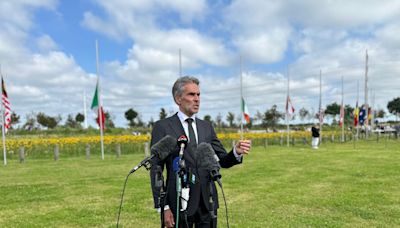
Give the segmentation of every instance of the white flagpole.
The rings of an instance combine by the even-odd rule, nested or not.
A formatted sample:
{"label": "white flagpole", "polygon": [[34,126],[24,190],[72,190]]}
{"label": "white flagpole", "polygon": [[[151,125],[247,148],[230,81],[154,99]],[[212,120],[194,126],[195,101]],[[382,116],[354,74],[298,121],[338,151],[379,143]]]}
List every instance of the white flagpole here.
{"label": "white flagpole", "polygon": [[86,129],[88,128],[87,117],[87,112],[86,105],[87,107],[86,102],[86,90],[84,90],[83,103],[83,110],[84,114],[83,112],[84,118],[84,128]]}
{"label": "white flagpole", "polygon": [[323,121],[323,117],[320,115],[323,115],[322,110],[322,70],[320,70],[319,81],[320,82],[319,85],[319,92],[320,90],[319,97],[319,129],[320,133],[319,140],[319,144],[321,144],[322,140],[321,141],[322,137],[322,131]]}
{"label": "white flagpole", "polygon": [[368,108],[369,110],[368,101],[368,53],[366,49],[365,69],[365,107],[366,117],[367,117],[364,121],[365,130],[366,134],[366,138],[368,139],[369,132],[368,131]]}
{"label": "white flagpole", "polygon": [[[4,165],[7,165],[7,156],[6,145],[5,130],[5,126],[4,109],[3,102],[1,102],[1,107],[2,125],[2,133],[3,151],[3,159]],[[1,78],[3,81],[3,76],[1,70],[1,64],[0,67],[0,72]],[[3,95],[3,86],[1,86],[2,88],[1,87],[2,97]],[[3,100],[3,97],[2,98]]]}
{"label": "white flagpole", "polygon": [[182,69],[181,54],[181,49],[179,49],[179,76],[182,77]]}
{"label": "white flagpole", "polygon": [[244,116],[242,105],[243,107],[243,97],[242,80],[242,56],[240,56],[240,105],[241,109],[240,124],[240,137],[242,141],[243,139],[243,114]]}
{"label": "white flagpole", "polygon": [[[359,118],[360,108],[358,111],[357,119],[356,132],[357,130],[356,134],[356,138],[358,141],[359,133]],[[359,80],[357,80],[357,101],[356,103],[358,107],[359,103],[358,105],[359,100]],[[358,108],[357,106],[356,108]]]}
{"label": "white flagpole", "polygon": [[100,129],[101,148],[101,157],[103,161],[104,159],[104,152],[103,133],[103,127],[104,129],[103,122],[104,122],[102,118],[103,118],[102,113],[102,103],[100,93],[101,93],[99,71],[99,60],[98,47],[98,43],[96,39],[96,71],[97,75],[98,85],[97,97],[99,105],[98,110],[98,114]]}
{"label": "white flagpole", "polygon": [[289,92],[289,85],[290,81],[289,70],[289,66],[287,66],[287,90],[286,107],[286,116],[287,132],[287,147],[289,147],[290,134],[289,117],[289,108],[292,108],[288,106],[290,105],[289,103],[289,98],[290,100],[289,95],[290,95]]}
{"label": "white flagpole", "polygon": [[342,92],[341,96],[342,94],[341,99],[341,114],[343,114],[342,124],[341,129],[342,127],[341,131],[342,129],[341,139],[342,137],[341,141],[344,142],[344,122],[345,118],[344,107],[344,100],[343,102],[344,97],[344,93],[343,88],[344,88],[343,83],[343,75],[342,78]]}

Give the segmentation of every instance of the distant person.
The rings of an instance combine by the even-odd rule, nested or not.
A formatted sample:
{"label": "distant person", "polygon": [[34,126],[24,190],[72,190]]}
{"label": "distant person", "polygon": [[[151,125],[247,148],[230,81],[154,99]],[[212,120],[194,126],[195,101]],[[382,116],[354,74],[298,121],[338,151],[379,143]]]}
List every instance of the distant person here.
{"label": "distant person", "polygon": [[318,149],[319,142],[320,132],[319,132],[320,130],[318,126],[317,125],[313,125],[311,129],[312,135],[312,148],[317,149]]}

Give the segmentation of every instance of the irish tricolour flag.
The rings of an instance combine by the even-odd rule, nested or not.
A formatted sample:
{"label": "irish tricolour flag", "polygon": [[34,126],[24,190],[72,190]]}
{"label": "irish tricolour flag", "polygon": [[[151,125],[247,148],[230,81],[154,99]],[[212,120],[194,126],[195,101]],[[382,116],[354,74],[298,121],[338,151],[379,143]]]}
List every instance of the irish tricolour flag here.
{"label": "irish tricolour flag", "polygon": [[247,124],[251,123],[250,122],[250,115],[246,104],[242,96],[241,108],[243,113],[244,119],[245,119]]}

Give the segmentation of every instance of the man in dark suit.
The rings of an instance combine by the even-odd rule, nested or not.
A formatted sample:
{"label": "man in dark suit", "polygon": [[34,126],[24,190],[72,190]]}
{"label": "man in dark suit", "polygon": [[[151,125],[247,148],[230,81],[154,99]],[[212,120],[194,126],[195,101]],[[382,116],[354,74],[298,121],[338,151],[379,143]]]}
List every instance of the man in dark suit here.
{"label": "man in dark suit", "polygon": [[[248,140],[239,140],[231,152],[227,153],[221,143],[218,139],[212,125],[208,122],[198,119],[195,114],[199,111],[200,103],[200,97],[199,82],[197,78],[187,76],[178,78],[172,89],[172,94],[175,102],[179,107],[179,112],[168,118],[156,122],[153,129],[152,134],[151,145],[153,145],[167,135],[177,138],[185,134],[190,141],[184,152],[184,157],[186,164],[186,176],[189,183],[190,195],[187,207],[186,214],[179,215],[179,224],[183,225],[186,221],[189,227],[217,227],[217,222],[216,218],[212,218],[212,213],[216,214],[218,206],[218,198],[216,188],[210,176],[209,171],[201,168],[198,163],[198,159],[201,155],[196,149],[198,144],[204,142],[209,143],[219,158],[219,163],[222,168],[228,168],[242,162],[242,156],[249,153],[252,143]],[[178,146],[175,151],[163,161],[155,159],[152,163],[152,168],[150,173],[155,209],[160,207],[158,200],[161,193],[155,187],[156,166],[160,166],[162,169],[166,166],[167,175],[165,204],[164,211],[164,223],[166,227],[174,227],[177,217],[176,212],[179,207],[179,202],[177,198],[176,182],[179,156],[178,157],[179,150]],[[212,203],[210,203],[210,196],[213,198]],[[180,218],[187,218],[184,222]]]}

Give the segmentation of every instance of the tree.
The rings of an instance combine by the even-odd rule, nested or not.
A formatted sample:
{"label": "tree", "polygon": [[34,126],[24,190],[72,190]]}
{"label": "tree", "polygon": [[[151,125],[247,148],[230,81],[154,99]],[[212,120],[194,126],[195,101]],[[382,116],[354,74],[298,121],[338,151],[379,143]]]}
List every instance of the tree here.
{"label": "tree", "polygon": [[285,115],[277,110],[277,105],[274,104],[268,111],[267,109],[264,115],[263,124],[264,127],[271,127],[274,129],[275,129],[279,120],[280,119],[284,118]]}
{"label": "tree", "polygon": [[384,118],[386,114],[384,110],[382,109],[380,109],[376,111],[375,114],[377,118]]}
{"label": "tree", "polygon": [[69,114],[67,117],[67,119],[65,123],[65,126],[71,128],[79,128],[80,126],[80,124],[73,118],[72,114]]}
{"label": "tree", "polygon": [[205,115],[204,117],[204,121],[206,121],[212,124],[213,123],[212,119],[210,115]]}
{"label": "tree", "polygon": [[13,127],[13,125],[18,124],[20,119],[20,116],[18,115],[14,112],[12,112],[11,117],[11,124],[10,122],[11,126],[11,130]]}
{"label": "tree", "polygon": [[234,127],[234,123],[235,117],[234,113],[230,112],[228,112],[226,120],[228,121],[229,125],[229,127]]}
{"label": "tree", "polygon": [[301,121],[305,121],[303,120],[309,115],[309,111],[303,107],[303,109],[302,107],[299,111],[299,114]]}
{"label": "tree", "polygon": [[218,113],[218,114],[215,121],[218,128],[220,129],[222,126],[222,117],[221,113]]}
{"label": "tree", "polygon": [[36,114],[32,112],[31,114],[27,114],[26,117],[26,121],[22,127],[23,129],[31,131],[32,130],[36,128],[37,126]]}
{"label": "tree", "polygon": [[135,125],[135,119],[138,115],[138,113],[134,110],[132,108],[128,109],[125,113],[125,118],[129,121],[129,125],[130,127],[134,127]]}
{"label": "tree", "polygon": [[354,123],[354,108],[350,105],[345,105],[344,110],[345,111],[344,116],[344,121],[345,125],[350,126]]}
{"label": "tree", "polygon": [[111,116],[110,112],[106,111],[105,110],[104,116],[105,114],[105,128],[107,129],[114,128],[115,126],[114,122],[113,121],[114,117],[112,116]]}
{"label": "tree", "polygon": [[55,128],[62,119],[61,116],[54,117],[48,116],[45,114],[41,112],[39,112],[36,116],[37,122],[44,127],[51,129]]}
{"label": "tree", "polygon": [[326,106],[325,115],[331,115],[334,120],[337,114],[338,116],[340,113],[340,105],[335,102]]}
{"label": "tree", "polygon": [[400,113],[400,97],[396,98],[395,98],[387,104],[388,111],[394,115],[398,116]]}
{"label": "tree", "polygon": [[83,121],[84,123],[85,117],[83,114],[79,113],[76,113],[78,114],[75,116],[75,121],[79,123],[80,125]]}
{"label": "tree", "polygon": [[166,110],[163,108],[162,107],[159,114],[160,120],[161,120],[166,118],[167,116]]}

